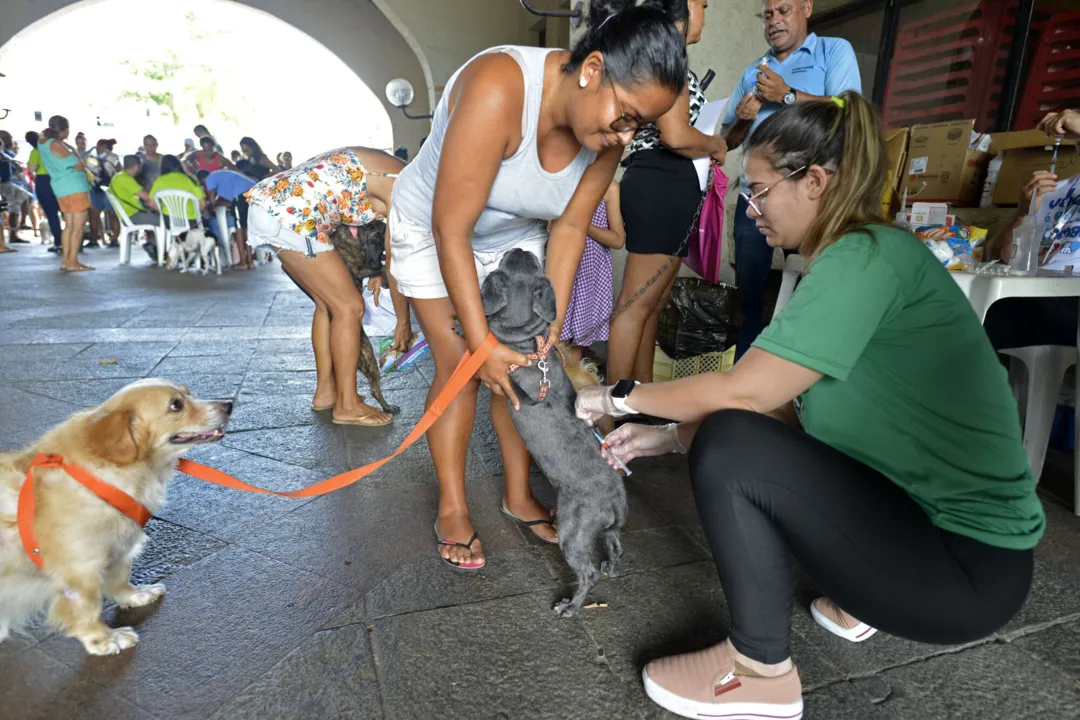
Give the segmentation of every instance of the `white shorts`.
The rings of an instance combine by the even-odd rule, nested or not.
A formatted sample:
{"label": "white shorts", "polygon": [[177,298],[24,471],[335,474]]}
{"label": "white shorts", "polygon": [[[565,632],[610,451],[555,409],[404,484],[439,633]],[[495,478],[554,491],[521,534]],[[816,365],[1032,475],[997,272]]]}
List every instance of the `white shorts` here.
{"label": "white shorts", "polygon": [[318,242],[314,240],[309,240],[286,227],[257,203],[249,206],[247,244],[254,249],[267,245],[271,246],[275,251],[288,250],[295,251],[307,257],[312,257],[317,254],[334,250],[332,244]]}
{"label": "white shorts", "polygon": [[[389,218],[389,228],[391,235],[391,270],[400,291],[406,297],[418,299],[435,299],[449,297],[439,263],[435,241],[431,231],[404,218],[395,208],[391,207]],[[513,246],[497,252],[473,252],[476,271],[481,285],[491,272],[497,269],[502,257],[512,249],[523,249],[535,255],[543,267],[548,236],[546,229],[540,228],[537,233],[527,236]]]}

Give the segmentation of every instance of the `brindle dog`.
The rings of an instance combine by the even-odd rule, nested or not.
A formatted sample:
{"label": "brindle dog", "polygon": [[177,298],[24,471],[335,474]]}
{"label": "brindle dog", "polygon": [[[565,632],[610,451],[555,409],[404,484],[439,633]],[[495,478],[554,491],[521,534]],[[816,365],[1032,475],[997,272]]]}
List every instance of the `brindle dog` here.
{"label": "brindle dog", "polygon": [[[353,237],[347,226],[342,225],[335,229],[331,236],[334,247],[345,263],[358,290],[363,293],[367,280],[376,275],[385,273],[382,257],[384,250],[386,227],[384,222],[375,222],[360,227],[356,238]],[[368,380],[372,394],[386,413],[396,414],[401,409],[397,406],[387,403],[382,394],[379,364],[371,343],[361,323],[360,328],[361,352],[358,364],[358,368]]]}

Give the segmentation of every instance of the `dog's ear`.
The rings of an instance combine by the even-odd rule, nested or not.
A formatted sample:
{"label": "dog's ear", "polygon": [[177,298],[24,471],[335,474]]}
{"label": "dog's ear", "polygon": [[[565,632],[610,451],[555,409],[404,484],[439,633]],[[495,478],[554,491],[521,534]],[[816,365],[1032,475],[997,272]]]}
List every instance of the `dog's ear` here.
{"label": "dog's ear", "polygon": [[132,408],[123,408],[103,413],[91,422],[87,431],[87,443],[91,451],[96,457],[118,466],[125,466],[146,458],[148,449],[149,439],[148,431],[140,425]]}
{"label": "dog's ear", "polygon": [[486,316],[490,316],[496,313],[506,306],[508,301],[510,279],[507,273],[501,270],[495,270],[485,280],[481,289],[483,308]]}
{"label": "dog's ear", "polygon": [[541,285],[533,291],[532,307],[534,312],[549,323],[553,323],[557,315],[557,308],[555,295],[553,287],[551,283],[545,280]]}

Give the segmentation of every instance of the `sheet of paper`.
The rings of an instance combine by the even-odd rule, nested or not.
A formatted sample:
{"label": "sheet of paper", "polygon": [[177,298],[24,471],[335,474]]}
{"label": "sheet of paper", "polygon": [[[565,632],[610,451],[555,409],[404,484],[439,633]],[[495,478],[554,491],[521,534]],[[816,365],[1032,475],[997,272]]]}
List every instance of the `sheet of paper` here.
{"label": "sheet of paper", "polygon": [[[726,98],[707,103],[702,107],[694,127],[705,134],[715,134],[718,130],[729,99]],[[700,187],[703,192],[706,188],[711,160],[708,156],[694,160],[695,168],[698,174]]]}

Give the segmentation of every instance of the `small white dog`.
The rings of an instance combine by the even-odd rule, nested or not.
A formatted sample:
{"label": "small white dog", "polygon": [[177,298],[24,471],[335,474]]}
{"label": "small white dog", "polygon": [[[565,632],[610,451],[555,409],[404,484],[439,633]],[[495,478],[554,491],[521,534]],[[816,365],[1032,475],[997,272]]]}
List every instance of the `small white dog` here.
{"label": "small white dog", "polygon": [[179,266],[181,273],[186,273],[193,263],[199,261],[202,275],[206,275],[210,268],[210,259],[212,258],[215,271],[217,275],[221,275],[221,265],[220,250],[214,237],[199,228],[187,231],[186,236],[182,241],[178,236],[174,242],[175,250],[173,254],[174,261],[170,269]]}
{"label": "small white dog", "polygon": [[38,225],[39,235],[41,240],[41,244],[47,245],[52,243],[52,236],[47,220],[41,220]]}

